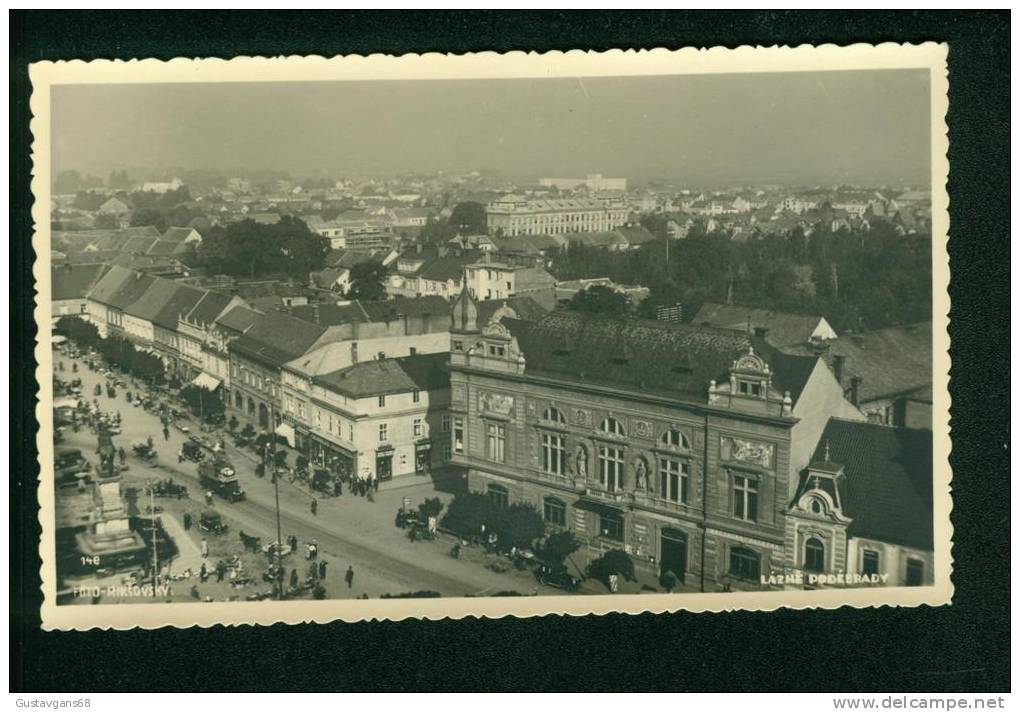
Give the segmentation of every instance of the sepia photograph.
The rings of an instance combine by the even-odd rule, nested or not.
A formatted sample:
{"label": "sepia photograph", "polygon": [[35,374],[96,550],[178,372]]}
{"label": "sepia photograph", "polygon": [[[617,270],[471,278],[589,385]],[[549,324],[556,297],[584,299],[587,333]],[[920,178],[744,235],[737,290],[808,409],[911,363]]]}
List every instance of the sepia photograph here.
{"label": "sepia photograph", "polygon": [[42,542],[43,622],[48,629],[587,613],[943,604],[953,596],[949,467],[946,45],[930,44],[629,52],[45,63],[32,65]]}

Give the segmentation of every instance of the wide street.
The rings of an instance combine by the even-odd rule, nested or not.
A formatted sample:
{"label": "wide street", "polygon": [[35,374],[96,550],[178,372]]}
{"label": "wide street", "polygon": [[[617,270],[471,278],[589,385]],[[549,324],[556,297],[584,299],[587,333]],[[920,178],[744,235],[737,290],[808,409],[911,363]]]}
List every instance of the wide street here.
{"label": "wide street", "polygon": [[[411,542],[393,520],[405,496],[415,508],[425,497],[438,497],[447,503],[452,496],[436,489],[429,478],[413,477],[385,483],[373,501],[346,493],[341,497],[318,497],[316,516],[310,512],[311,495],[302,485],[279,479],[280,520],[284,540],[294,534],[299,540],[299,555],[304,553],[304,543],[315,540],[328,569],[325,584],[328,598],[377,596],[427,590],[447,596],[484,595],[502,591],[548,595],[559,593],[558,589],[539,585],[529,570],[497,572],[485,567],[498,559],[470,546],[464,549],[459,561],[448,555],[454,539],[441,536],[438,540]],[[125,474],[124,485],[138,485],[169,477],[188,486],[191,500],[185,507],[197,519],[204,506],[195,463],[179,463],[177,454],[187,435],[171,425],[169,440],[164,439],[158,414],[125,403],[125,390],[132,390],[130,377],[127,388],[118,388],[116,399],[109,399],[105,392],[98,398],[100,410],[122,413],[122,433],[114,437],[114,444],[127,452],[129,469]],[[250,451],[241,452],[228,442],[227,451],[248,497],[239,504],[216,498],[212,507],[227,519],[230,529],[214,549],[241,552],[238,530],[261,536],[263,544],[276,539],[275,489],[270,477],[255,476],[256,456]],[[92,401],[94,384],[107,382],[101,374],[90,370],[79,360],[77,374],[71,374],[71,359],[58,353],[54,361],[64,361],[65,370],[56,374],[63,379],[82,378],[84,399]],[[85,428],[76,433],[66,430],[63,445],[80,448],[89,457],[95,450],[95,434]],[[153,465],[133,455],[131,443],[152,437],[159,457]],[[228,598],[228,588],[211,584],[199,587],[203,597]],[[303,576],[307,564],[292,554],[285,563],[288,571],[295,566]],[[353,587],[347,588],[343,576],[349,565],[355,573]],[[165,506],[164,516],[173,516],[177,507],[166,500],[156,500]],[[197,418],[176,423],[197,430]],[[191,587],[192,582],[175,590],[175,598]],[[198,541],[201,537],[194,527],[188,534]],[[269,588],[263,583],[257,590]]]}

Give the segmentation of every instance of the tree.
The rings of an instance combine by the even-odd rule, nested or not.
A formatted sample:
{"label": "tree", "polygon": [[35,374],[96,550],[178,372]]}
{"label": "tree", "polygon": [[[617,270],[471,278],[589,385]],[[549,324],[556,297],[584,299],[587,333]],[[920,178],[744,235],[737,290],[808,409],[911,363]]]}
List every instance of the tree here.
{"label": "tree", "polygon": [[608,586],[610,575],[615,574],[622,577],[628,581],[636,580],[634,564],[630,556],[624,551],[620,549],[613,549],[594,560],[589,564],[588,573],[589,577],[598,579]]}
{"label": "tree", "polygon": [[546,538],[541,550],[541,554],[544,560],[551,564],[558,565],[563,565],[566,559],[572,554],[580,548],[580,543],[576,538],[573,532],[568,530],[563,530],[552,534]]}
{"label": "tree", "polygon": [[601,285],[595,285],[579,291],[572,297],[567,307],[572,310],[593,313],[617,315],[626,313],[630,311],[630,303],[628,298],[623,294],[609,287]]}
{"label": "tree", "polygon": [[675,573],[671,570],[667,570],[660,575],[659,580],[660,585],[665,589],[667,593],[671,593],[674,588],[678,585],[679,581]]}
{"label": "tree", "polygon": [[129,225],[133,227],[142,226],[153,226],[160,234],[164,233],[169,225],[167,218],[161,211],[153,208],[140,208],[133,211],[130,216]]}
{"label": "tree", "polygon": [[370,300],[377,300],[385,298],[386,294],[384,283],[387,271],[381,263],[373,261],[366,261],[353,266],[350,275],[350,286],[347,296],[353,299]]}
{"label": "tree", "polygon": [[487,233],[487,214],[484,206],[474,201],[465,201],[457,204],[453,209],[447,223],[459,234],[464,235],[478,235]]}
{"label": "tree", "polygon": [[305,280],[309,272],[322,268],[328,248],[328,240],[310,231],[304,222],[294,216],[283,216],[277,224],[264,224],[248,219],[224,227],[215,226],[208,231],[196,253],[197,263],[209,273],[251,278],[282,275]]}
{"label": "tree", "polygon": [[223,402],[216,393],[205,388],[195,385],[189,385],[180,390],[180,396],[193,412],[207,420],[213,420],[224,413],[225,407]]}
{"label": "tree", "polygon": [[235,415],[231,415],[231,416],[227,424],[228,429],[231,433],[235,432],[239,424],[239,422]]}
{"label": "tree", "polygon": [[96,216],[94,224],[97,229],[104,229],[111,230],[120,228],[120,224],[119,220],[115,215],[109,214],[101,214]]}
{"label": "tree", "polygon": [[431,517],[438,517],[444,506],[441,500],[437,497],[427,498],[418,506],[421,519],[426,522]]}

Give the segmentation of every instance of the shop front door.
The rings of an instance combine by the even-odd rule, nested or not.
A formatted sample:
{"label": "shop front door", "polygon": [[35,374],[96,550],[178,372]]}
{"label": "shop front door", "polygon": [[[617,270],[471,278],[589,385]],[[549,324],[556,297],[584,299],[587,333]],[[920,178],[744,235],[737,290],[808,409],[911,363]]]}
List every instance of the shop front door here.
{"label": "shop front door", "polygon": [[663,529],[661,537],[660,574],[671,570],[680,582],[684,583],[687,564],[687,536],[684,532],[673,529]]}
{"label": "shop front door", "polygon": [[392,479],[392,454],[378,455],[376,461],[376,477],[381,481],[386,481]]}

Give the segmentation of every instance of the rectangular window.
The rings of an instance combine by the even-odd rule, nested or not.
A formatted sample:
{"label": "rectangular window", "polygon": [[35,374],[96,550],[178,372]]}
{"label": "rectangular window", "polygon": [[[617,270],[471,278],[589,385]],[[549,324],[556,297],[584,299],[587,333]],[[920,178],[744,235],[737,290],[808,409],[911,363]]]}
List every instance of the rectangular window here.
{"label": "rectangular window", "polygon": [[457,352],[463,351],[463,340],[454,340],[452,343],[452,347],[454,351],[459,351]]}
{"label": "rectangular window", "polygon": [[378,438],[379,442],[385,442],[388,438],[388,425],[385,423],[383,423],[378,425]]}
{"label": "rectangular window", "polygon": [[332,415],[329,415],[327,419],[327,429],[331,434],[333,430],[333,419]]}
{"label": "rectangular window", "polygon": [[758,484],[756,480],[748,476],[735,475],[733,479],[734,499],[734,517],[748,521],[757,521],[758,515]]}
{"label": "rectangular window", "polygon": [[413,420],[413,437],[417,438],[422,436],[423,428],[422,421],[419,417]]}
{"label": "rectangular window", "polygon": [[444,461],[450,461],[452,458],[452,449],[450,445],[445,445],[443,449],[443,457]]}
{"label": "rectangular window", "polygon": [[599,446],[598,451],[600,481],[604,489],[609,492],[616,492],[622,490],[622,483],[624,463],[623,450],[619,448],[604,446]]}
{"label": "rectangular window", "polygon": [[869,550],[864,550],[862,557],[862,573],[868,575],[874,575],[879,573],[880,563],[880,556],[877,551]]}
{"label": "rectangular window", "polygon": [[416,389],[412,393],[413,403],[419,403],[420,401],[420,391]]}
{"label": "rectangular window", "polygon": [[744,547],[737,546],[730,549],[729,560],[729,574],[734,577],[746,580],[755,581],[759,580],[761,567],[759,553]]}
{"label": "rectangular window", "polygon": [[378,406],[381,407],[385,407],[386,401],[386,397],[385,395],[382,395],[378,396]]}
{"label": "rectangular window", "polygon": [[543,501],[543,518],[546,523],[561,527],[566,526],[566,506],[563,501],[553,497],[545,497]]}
{"label": "rectangular window", "polygon": [[348,440],[352,442],[354,441],[354,428],[353,424],[350,424],[348,430]]}
{"label": "rectangular window", "polygon": [[600,535],[605,538],[622,542],[624,538],[624,532],[623,519],[622,514],[606,512],[599,515],[600,521]]}
{"label": "rectangular window", "polygon": [[905,585],[910,586],[919,586],[923,585],[924,575],[924,569],[925,565],[923,561],[913,558],[908,558],[906,564],[906,576]]}
{"label": "rectangular window", "polygon": [[464,422],[462,418],[455,418],[453,421],[453,446],[454,452],[460,454],[464,452]]}
{"label": "rectangular window", "polygon": [[566,452],[564,438],[560,434],[542,433],[542,440],[543,471],[550,474],[563,475],[565,471]]}
{"label": "rectangular window", "polygon": [[486,425],[487,441],[487,455],[489,459],[495,462],[501,463],[505,462],[505,426],[500,424],[490,423]]}
{"label": "rectangular window", "polygon": [[659,470],[660,488],[660,495],[662,499],[686,505],[689,501],[689,463],[661,457]]}
{"label": "rectangular window", "polygon": [[443,415],[442,417],[441,424],[442,432],[446,433],[450,432],[451,423],[451,419],[449,415]]}

